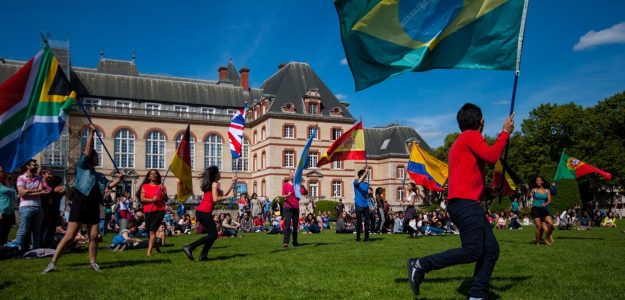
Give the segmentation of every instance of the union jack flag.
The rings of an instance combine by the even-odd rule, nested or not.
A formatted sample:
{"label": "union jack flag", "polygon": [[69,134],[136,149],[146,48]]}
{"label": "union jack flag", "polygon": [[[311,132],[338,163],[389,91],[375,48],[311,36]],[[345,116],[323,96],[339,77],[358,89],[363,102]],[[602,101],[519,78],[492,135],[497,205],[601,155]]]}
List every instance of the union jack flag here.
{"label": "union jack flag", "polygon": [[230,148],[232,154],[232,158],[239,158],[241,154],[242,148],[243,131],[245,123],[245,113],[247,105],[247,102],[245,102],[244,107],[236,111],[230,123],[228,132]]}

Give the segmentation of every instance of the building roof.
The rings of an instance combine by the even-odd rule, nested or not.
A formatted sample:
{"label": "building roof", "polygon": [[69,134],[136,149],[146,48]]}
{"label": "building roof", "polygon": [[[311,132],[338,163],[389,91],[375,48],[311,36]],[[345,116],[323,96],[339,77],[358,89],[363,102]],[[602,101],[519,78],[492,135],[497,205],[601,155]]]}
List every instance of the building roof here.
{"label": "building roof", "polygon": [[392,124],[387,126],[382,127],[364,128],[365,137],[365,141],[368,157],[372,157],[380,158],[386,156],[404,156],[408,157],[410,153],[406,146],[406,143],[411,140],[419,141],[420,146],[427,151],[432,150],[416,131],[414,128],[408,126],[404,126],[396,124]]}
{"label": "building roof", "polygon": [[321,108],[320,113],[324,116],[330,116],[330,112],[333,108],[337,107],[341,108],[344,118],[353,118],[346,108],[336,97],[307,63],[295,62],[290,62],[282,67],[260,86],[264,93],[275,96],[269,108],[270,112],[282,113],[282,107],[289,103],[293,104],[297,113],[301,114],[305,111],[303,97],[306,92],[311,89],[317,89],[321,97]]}
{"label": "building roof", "polygon": [[239,86],[240,84],[240,78],[238,73],[232,61],[229,61],[228,65],[227,66],[227,80],[234,84],[235,85]]}

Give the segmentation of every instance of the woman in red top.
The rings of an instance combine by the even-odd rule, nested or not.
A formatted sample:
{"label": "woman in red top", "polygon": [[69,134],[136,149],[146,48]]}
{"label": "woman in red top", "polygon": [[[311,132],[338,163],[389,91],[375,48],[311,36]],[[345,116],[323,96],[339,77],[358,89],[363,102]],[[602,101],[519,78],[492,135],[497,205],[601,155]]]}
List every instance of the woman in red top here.
{"label": "woman in red top", "polygon": [[151,169],[146,176],[139,191],[139,198],[143,205],[143,211],[145,214],[145,226],[148,231],[149,229],[149,240],[147,252],[147,256],[151,256],[152,250],[155,247],[156,251],[160,253],[160,248],[157,242],[155,246],[156,233],[163,220],[166,210],[167,192],[165,186],[160,184],[162,183],[160,174],[156,169]]}
{"label": "woman in red top", "polygon": [[225,193],[220,188],[220,184],[219,182],[221,174],[216,166],[210,166],[204,173],[201,188],[204,193],[202,200],[196,211],[196,218],[202,225],[207,233],[207,235],[182,248],[183,251],[190,260],[195,260],[191,252],[200,245],[204,245],[204,246],[200,255],[200,261],[204,261],[208,260],[207,255],[214,242],[218,236],[217,228],[214,220],[212,214],[214,203],[232,198],[228,195],[232,190],[238,178],[234,176],[232,184]]}

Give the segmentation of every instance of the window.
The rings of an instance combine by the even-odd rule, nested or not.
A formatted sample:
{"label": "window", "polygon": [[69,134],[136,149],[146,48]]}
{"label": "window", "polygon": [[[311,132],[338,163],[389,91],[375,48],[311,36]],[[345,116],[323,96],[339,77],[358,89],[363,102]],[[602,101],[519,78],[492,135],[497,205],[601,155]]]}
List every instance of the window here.
{"label": "window", "polygon": [[207,107],[202,107],[201,110],[202,117],[206,119],[210,119],[210,115],[212,115],[216,114],[216,110],[215,108]]}
{"label": "window", "polygon": [[286,138],[295,138],[295,126],[293,125],[284,125],[283,128],[283,137]]}
{"label": "window", "polygon": [[243,139],[243,143],[241,151],[241,155],[240,158],[232,160],[232,170],[235,171],[248,171],[249,169],[249,141],[245,139]]}
{"label": "window", "polygon": [[[310,138],[310,137],[313,133],[313,131],[317,128],[315,127],[309,127],[308,130],[308,136],[306,137]],[[315,135],[314,139],[317,140],[319,139],[319,130],[317,129],[316,133],[315,131]]]}
{"label": "window", "polygon": [[319,154],[320,153],[316,152],[314,153],[309,153],[309,161],[308,168],[316,168],[317,166],[317,165]]}
{"label": "window", "polygon": [[332,197],[342,197],[342,181],[337,180],[333,180],[335,181],[332,181]]}
{"label": "window", "polygon": [[68,153],[64,146],[66,141],[62,138],[58,140],[47,146],[42,154],[42,165],[55,166],[65,166],[65,157],[64,153]]}
{"label": "window", "polygon": [[402,164],[401,166],[397,166],[396,171],[396,178],[399,179],[403,180],[405,177],[405,168]]}
{"label": "window", "polygon": [[336,140],[337,139],[341,136],[342,132],[342,129],[338,128],[333,128],[332,131],[332,140]]}
{"label": "window", "polygon": [[253,144],[256,144],[257,142],[257,132],[258,131],[254,130],[253,135]]}
{"label": "window", "polygon": [[402,187],[398,187],[397,190],[397,201],[400,202],[403,198],[404,200],[404,189]]}
{"label": "window", "polygon": [[188,117],[189,108],[188,106],[178,105],[174,105],[173,108],[174,111],[178,117]]}
{"label": "window", "polygon": [[132,113],[132,103],[129,101],[116,100],[115,103],[115,112],[126,113]]}
{"label": "window", "polygon": [[116,164],[120,168],[134,168],[135,164],[134,160],[135,136],[130,130],[126,129],[122,129],[117,132],[115,136],[114,147],[114,155]]}
{"label": "window", "polygon": [[257,167],[258,166],[257,163],[257,154],[254,154],[253,159],[253,171],[257,171],[258,170]]}
{"label": "window", "polygon": [[[94,141],[95,149],[98,155],[98,157],[99,165],[96,167],[102,167],[102,162],[103,146],[99,138],[94,134]],[[81,151],[84,151],[86,144],[89,131],[89,128],[85,128],[81,133]]]}
{"label": "window", "polygon": [[266,138],[266,129],[264,125],[261,130],[261,140],[265,140]]}
{"label": "window", "polygon": [[264,178],[261,182],[261,195],[266,195],[266,182]]}
{"label": "window", "polygon": [[313,198],[317,198],[319,194],[318,189],[318,182],[314,181],[309,183],[309,196]]}
{"label": "window", "polygon": [[257,193],[257,183],[255,180],[253,183],[253,193]]}
{"label": "window", "polygon": [[309,103],[308,106],[308,110],[309,114],[318,114],[318,105],[315,103]]}
{"label": "window", "polygon": [[88,98],[84,98],[81,100],[86,109],[97,110],[99,110],[101,105],[101,100],[99,99]]}
{"label": "window", "polygon": [[219,136],[215,134],[211,134],[206,138],[205,143],[205,168],[212,166],[216,166],[221,170],[222,158],[222,145],[223,141]]}
{"label": "window", "polygon": [[265,169],[266,167],[266,153],[263,151],[261,155],[261,163],[260,167],[261,169]]}
{"label": "window", "polygon": [[336,162],[332,162],[332,169],[342,169],[342,161],[334,161]]}
{"label": "window", "polygon": [[145,111],[146,115],[152,115],[159,116],[160,114],[161,105],[156,103],[145,103]]}
{"label": "window", "polygon": [[[195,169],[195,156],[194,158],[195,152],[195,139],[191,134],[190,137],[190,143],[189,141],[190,147],[190,155],[191,165],[191,169]],[[176,146],[175,150],[176,152],[182,139],[184,135],[184,133],[180,133],[176,138]]]}
{"label": "window", "polygon": [[227,114],[230,116],[232,116],[236,114],[237,110],[233,109],[227,109]]}
{"label": "window", "polygon": [[293,150],[285,150],[283,153],[283,167],[294,167],[294,163],[295,153]]}
{"label": "window", "polygon": [[165,169],[165,146],[166,140],[164,135],[159,131],[155,130],[148,133],[146,140],[146,169]]}

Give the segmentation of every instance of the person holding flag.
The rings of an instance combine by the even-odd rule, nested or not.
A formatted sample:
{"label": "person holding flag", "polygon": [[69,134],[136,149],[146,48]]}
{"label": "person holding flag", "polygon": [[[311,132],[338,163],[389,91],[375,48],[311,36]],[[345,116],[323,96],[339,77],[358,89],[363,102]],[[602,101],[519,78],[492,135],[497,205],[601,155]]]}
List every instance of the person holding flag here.
{"label": "person holding flag", "polygon": [[283,247],[288,249],[291,233],[293,238],[292,245],[295,246],[299,246],[297,238],[299,218],[299,201],[302,195],[307,195],[308,193],[304,186],[300,186],[296,193],[295,183],[294,185],[295,170],[289,170],[289,179],[283,183],[281,197],[285,199],[284,210],[283,208],[284,222],[284,230]]}
{"label": "person holding flag", "polygon": [[103,201],[103,195],[107,189],[112,189],[120,183],[124,175],[122,172],[118,173],[118,177],[112,181],[108,181],[103,174],[95,171],[94,167],[99,165],[99,158],[97,152],[93,147],[94,135],[96,128],[95,124],[90,124],[85,149],[76,165],[76,176],[73,185],[72,203],[67,230],[63,238],[58,244],[53,257],[51,261],[43,271],[44,274],[51,272],[56,270],[56,263],[68,245],[73,241],[83,224],[87,225],[87,229],[89,234],[89,251],[90,269],[96,272],[101,272],[101,269],[96,262],[97,254],[98,235],[99,231],[98,227],[99,221],[100,205]]}
{"label": "person holding flag", "polygon": [[499,245],[492,231],[492,227],[486,220],[480,203],[480,199],[484,191],[485,163],[494,164],[500,157],[514,128],[513,118],[514,112],[505,121],[501,132],[492,146],[487,144],[482,135],[484,124],[481,109],[474,104],[466,103],[457,114],[457,119],[461,133],[450,149],[448,158],[449,168],[447,210],[452,221],[459,229],[462,247],[419,258],[410,258],[407,262],[408,280],[414,294],[419,294],[419,287],[427,272],[444,268],[455,265],[476,262],[472,285],[469,291],[469,299],[482,298],[487,298],[489,282],[499,255]]}
{"label": "person holding flag", "polygon": [[369,241],[369,231],[370,215],[368,202],[367,198],[368,196],[369,184],[366,180],[368,172],[372,172],[372,168],[368,166],[358,172],[357,177],[353,182],[354,190],[355,209],[356,215],[356,242],[360,241],[361,232],[364,228],[364,234],[365,236],[364,241]]}

